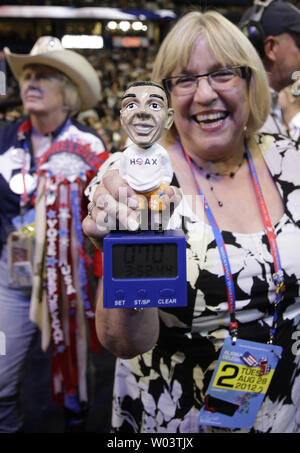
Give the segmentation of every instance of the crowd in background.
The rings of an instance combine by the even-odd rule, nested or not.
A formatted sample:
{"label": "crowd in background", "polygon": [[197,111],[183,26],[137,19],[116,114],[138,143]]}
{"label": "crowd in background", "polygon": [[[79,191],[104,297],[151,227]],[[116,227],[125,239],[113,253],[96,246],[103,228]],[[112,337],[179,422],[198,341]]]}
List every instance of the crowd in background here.
{"label": "crowd in background", "polygon": [[[56,0],[54,4],[61,6],[77,7],[94,6],[109,7],[113,8],[130,9],[135,8],[151,10],[164,9],[174,9],[174,4],[178,3],[171,0],[158,0],[154,1],[144,0],[103,0],[100,2],[95,2],[92,0]],[[7,5],[11,4],[28,5],[39,5],[48,6],[53,5],[53,1],[49,0],[38,0],[34,1],[30,0],[5,0]]]}
{"label": "crowd in background", "polygon": [[[104,141],[108,150],[113,153],[125,146],[126,136],[120,125],[120,103],[121,97],[128,83],[138,80],[150,80],[157,50],[155,46],[147,48],[120,48],[80,51],[89,61],[96,70],[102,87],[101,99],[96,106],[91,109],[76,114],[76,118],[79,122],[96,130]],[[18,85],[7,65],[7,82],[6,95],[0,97],[0,128],[11,122],[15,122],[24,116]],[[115,2],[111,0],[110,7],[117,3],[119,7],[128,8],[133,8],[134,1]],[[207,72],[207,67],[199,58],[197,64],[198,74],[203,74]],[[168,7],[168,0],[156,2],[157,7]],[[96,371],[100,371],[101,379],[104,374],[102,362]],[[140,8],[147,3],[147,9],[151,9],[147,1],[139,3]],[[111,364],[111,356],[107,359],[104,355],[104,362]],[[284,120],[287,128],[289,121],[288,114]],[[107,392],[101,386],[97,387],[97,392],[100,387],[102,394]],[[293,386],[281,386],[285,389],[291,390]],[[112,383],[110,377],[112,372],[109,372],[109,387]],[[191,142],[197,135],[188,138]],[[198,141],[198,148],[201,149],[201,142]],[[106,6],[106,2],[102,2],[101,6]],[[239,129],[245,131],[248,127]],[[177,48],[173,38],[173,45]],[[67,1],[64,6],[69,6]],[[166,73],[163,77],[169,77]],[[107,429],[103,425],[102,429]],[[113,158],[116,158],[116,153]]]}
{"label": "crowd in background", "polygon": [[102,87],[102,100],[94,111],[79,115],[78,119],[85,122],[97,130],[107,145],[109,150],[113,152],[123,147],[125,138],[119,120],[120,98],[127,84],[136,80],[147,80],[151,77],[152,65],[155,52],[155,48],[140,48],[138,49],[124,49],[104,50],[100,52],[87,52],[85,55],[96,69],[98,71]]}
{"label": "crowd in background", "polygon": [[[98,72],[102,87],[102,100],[94,110],[82,113],[76,118],[82,123],[93,127],[101,136],[105,142],[109,151],[114,152],[123,147],[125,139],[119,120],[119,102],[120,96],[128,83],[137,80],[146,80],[150,78],[155,55],[158,49],[154,46],[147,48],[120,48],[80,51],[90,62]],[[194,6],[198,2],[182,2],[178,0],[159,0],[155,2],[145,0],[138,2],[134,0],[101,1],[101,7],[117,7],[123,9],[135,9],[152,11],[162,9],[171,10],[180,15],[189,7]],[[18,120],[23,114],[17,83],[7,67],[7,79],[6,96],[0,96],[0,128],[9,122]],[[79,1],[61,2],[66,6],[75,6],[79,7],[86,6],[99,6],[92,2],[83,2]],[[22,2],[22,5],[31,4],[40,4],[32,2]],[[45,6],[52,2],[39,2]],[[18,4],[17,0],[6,4]],[[60,5],[59,0],[55,4]]]}
{"label": "crowd in background", "polygon": [[[124,147],[126,137],[120,125],[119,115],[120,103],[120,98],[128,83],[138,80],[150,80],[153,63],[157,49],[153,46],[148,48],[119,48],[109,49],[80,51],[90,62],[98,73],[102,89],[102,99],[94,109],[79,113],[76,119],[82,123],[91,127],[97,131],[104,141],[109,151],[114,152]],[[18,86],[16,81],[7,69],[7,78],[6,95],[0,97],[0,128],[5,126],[7,123],[16,121],[24,116],[21,101],[18,92]]]}
{"label": "crowd in background", "polygon": [[[90,62],[97,71],[101,82],[102,90],[102,99],[94,109],[78,114],[77,119],[84,124],[91,126],[98,132],[105,142],[109,151],[113,152],[123,147],[125,138],[120,126],[119,117],[119,99],[127,84],[136,80],[147,80],[151,77],[152,65],[156,48],[140,48],[136,49],[132,48],[122,49],[117,48],[115,49],[104,49],[100,51],[80,51]],[[18,90],[17,83],[7,70],[7,80],[6,95],[0,99],[0,128],[9,122],[16,121],[24,115],[22,108],[21,101],[18,95]]]}
{"label": "crowd in background", "polygon": [[[111,153],[122,147],[124,140],[124,135],[120,127],[119,118],[119,105],[118,101],[122,92],[128,83],[137,80],[145,80],[150,78],[154,56],[158,50],[154,47],[147,48],[121,48],[79,51],[87,58],[98,72],[102,87],[102,100],[94,110],[79,115],[79,121],[92,127],[101,135]],[[180,16],[191,2],[184,2],[169,0],[159,0],[155,1],[143,0],[138,2],[134,0],[101,1],[101,5],[92,1],[84,2],[79,0],[73,1],[54,2],[58,6],[70,6],[74,7],[97,6],[133,10],[137,9],[150,11],[163,10],[172,10]],[[16,121],[24,115],[18,91],[18,85],[7,67],[7,79],[6,96],[0,95],[0,128],[5,126],[9,122]],[[35,5],[49,6],[54,3],[50,1],[37,2],[27,1],[7,1],[6,4]],[[4,43],[9,47],[9,42]]]}

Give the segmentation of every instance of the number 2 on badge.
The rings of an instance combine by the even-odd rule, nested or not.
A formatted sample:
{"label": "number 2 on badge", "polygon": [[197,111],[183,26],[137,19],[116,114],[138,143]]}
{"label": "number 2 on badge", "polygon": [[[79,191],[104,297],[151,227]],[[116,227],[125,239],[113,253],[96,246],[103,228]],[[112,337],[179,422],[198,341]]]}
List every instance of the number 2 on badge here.
{"label": "number 2 on badge", "polygon": [[230,388],[234,388],[234,384],[230,384],[223,381],[231,380],[236,378],[239,372],[239,367],[235,365],[231,364],[224,364],[219,371],[220,373],[225,372],[230,369],[233,370],[232,374],[224,375],[219,376],[219,372],[217,376],[217,382],[213,385],[218,386]]}

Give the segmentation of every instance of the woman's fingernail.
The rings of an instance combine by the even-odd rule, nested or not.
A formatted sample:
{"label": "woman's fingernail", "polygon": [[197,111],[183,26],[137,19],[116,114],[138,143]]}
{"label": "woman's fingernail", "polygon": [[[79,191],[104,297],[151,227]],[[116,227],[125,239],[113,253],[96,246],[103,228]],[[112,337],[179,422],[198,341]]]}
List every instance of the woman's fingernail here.
{"label": "woman's fingernail", "polygon": [[139,204],[139,203],[138,199],[131,197],[129,198],[128,199],[128,207],[129,207],[133,209],[134,209],[138,208]]}
{"label": "woman's fingernail", "polygon": [[108,230],[107,226],[96,224],[97,228],[101,233],[105,232],[109,232],[109,228]]}
{"label": "woman's fingernail", "polygon": [[129,230],[131,231],[135,231],[140,227],[140,223],[136,220],[137,219],[131,216],[128,217],[127,225]]}

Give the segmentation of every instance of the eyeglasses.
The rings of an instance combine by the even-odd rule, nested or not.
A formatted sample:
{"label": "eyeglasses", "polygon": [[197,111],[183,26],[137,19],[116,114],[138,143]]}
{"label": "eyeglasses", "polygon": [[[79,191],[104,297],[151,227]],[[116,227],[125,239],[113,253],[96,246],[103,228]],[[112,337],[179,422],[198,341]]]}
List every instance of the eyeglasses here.
{"label": "eyeglasses", "polygon": [[167,92],[174,94],[176,96],[191,94],[195,92],[197,88],[199,78],[206,77],[210,86],[214,89],[219,89],[221,90],[233,86],[237,77],[246,79],[250,77],[251,73],[251,68],[244,66],[237,66],[229,68],[223,68],[217,71],[199,75],[200,74],[190,74],[175,76],[163,79],[162,83]]}

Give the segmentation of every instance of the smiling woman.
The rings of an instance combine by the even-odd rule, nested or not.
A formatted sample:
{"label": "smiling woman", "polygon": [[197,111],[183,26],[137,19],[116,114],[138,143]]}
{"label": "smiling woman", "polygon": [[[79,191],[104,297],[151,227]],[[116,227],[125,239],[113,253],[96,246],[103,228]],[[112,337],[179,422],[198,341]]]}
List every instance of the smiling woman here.
{"label": "smiling woman", "polygon": [[[268,80],[261,61],[258,57],[255,50],[243,34],[239,35],[239,40],[234,40],[235,26],[224,18],[210,15],[209,23],[204,16],[200,19],[195,15],[190,14],[183,17],[180,23],[170,31],[159,50],[153,72],[153,80],[159,83],[164,82],[169,93],[176,94],[177,90],[171,82],[174,76],[185,76],[194,74],[200,86],[202,77],[207,77],[208,83],[225,93],[235,86],[239,86],[240,77],[248,82],[248,91],[250,112],[249,117],[245,125],[247,126],[246,135],[250,135],[260,127],[264,122],[270,107],[270,100],[263,95],[268,86]],[[197,47],[201,36],[206,40],[210,66],[207,71],[203,71],[201,63],[192,58],[192,55],[197,55]],[[223,76],[218,78],[219,70],[225,68],[234,72],[234,77]],[[177,136],[175,120],[169,135]],[[202,59],[205,54],[199,49]],[[193,94],[194,89],[185,94]],[[211,71],[214,75],[207,76]],[[241,69],[233,70],[236,66]],[[200,64],[202,71],[198,71]]]}
{"label": "smiling woman", "polygon": [[[96,322],[98,335],[104,346],[118,356],[115,378],[113,413],[113,428],[116,432],[171,433],[219,432],[230,427],[235,431],[278,432],[299,432],[299,360],[291,354],[291,337],[299,330],[300,314],[300,272],[299,268],[300,224],[299,217],[300,151],[295,143],[280,136],[257,133],[268,115],[270,104],[267,76],[258,54],[240,30],[215,11],[194,11],[183,16],[164,39],[153,66],[153,80],[157,83],[164,81],[174,113],[173,127],[165,132],[160,141],[169,154],[174,172],[172,184],[181,190],[182,200],[175,210],[168,228],[184,228],[186,238],[188,306],[183,308],[146,308],[140,313],[124,310],[106,310],[99,299]],[[250,398],[248,393],[235,394],[232,400],[225,384],[215,399],[206,391],[214,387],[213,372],[219,373],[220,382],[227,381],[230,375],[221,375],[223,359],[235,356],[238,364],[233,367],[235,373],[243,366],[239,356],[248,357],[254,341],[261,351],[267,351],[269,341],[282,347],[282,355],[263,404],[255,408],[254,418],[249,419],[256,398]],[[121,202],[115,195],[120,187],[127,188],[125,181],[109,169],[119,168],[121,154],[107,161],[92,184],[102,181],[99,187],[90,187],[94,204],[105,194],[110,194],[120,212],[128,212],[122,225],[135,211],[126,199]],[[93,218],[84,223],[86,232],[99,239],[103,237],[103,213],[98,217],[94,208]],[[257,373],[269,373],[265,359],[258,357]],[[241,355],[235,348],[242,344],[244,349]],[[232,409],[239,412],[233,423]],[[217,370],[219,357],[222,364]]]}

